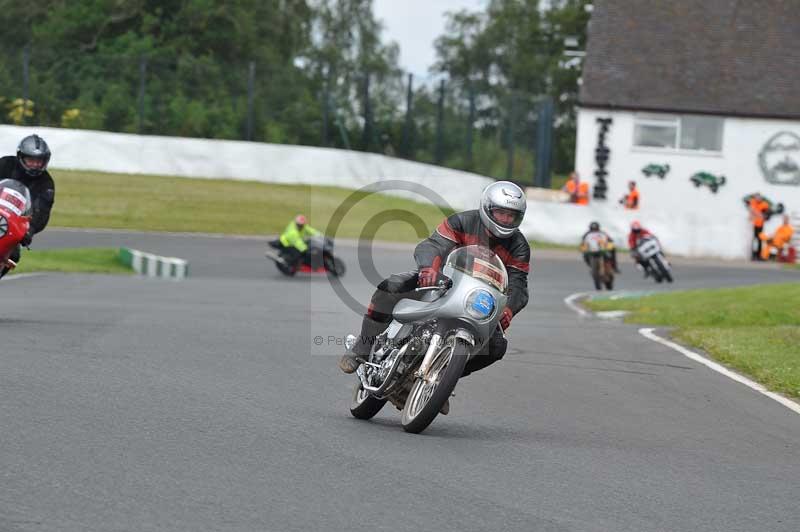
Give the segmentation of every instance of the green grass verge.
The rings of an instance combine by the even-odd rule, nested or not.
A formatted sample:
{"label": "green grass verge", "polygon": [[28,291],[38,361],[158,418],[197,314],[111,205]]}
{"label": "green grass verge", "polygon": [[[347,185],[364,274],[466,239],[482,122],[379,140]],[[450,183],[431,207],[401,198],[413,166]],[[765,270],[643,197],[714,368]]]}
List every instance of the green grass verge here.
{"label": "green grass verge", "polygon": [[534,241],[528,241],[534,253],[538,249],[550,249],[571,251],[575,253],[577,258],[581,257],[580,256],[580,252],[577,245],[563,244],[552,243],[548,242]]}
{"label": "green grass verge", "polygon": [[133,273],[132,269],[122,264],[119,260],[119,248],[72,248],[68,249],[42,250],[22,250],[22,257],[18,267],[11,274],[46,271],[67,272],[126,274]]}
{"label": "green grass verge", "polygon": [[[348,189],[299,185],[282,185],[240,181],[199,179],[53,170],[58,189],[57,200],[50,222],[52,226],[83,228],[95,228],[261,235],[280,233],[297,213],[306,213],[311,225],[325,231],[337,208],[354,192]],[[336,235],[345,238],[363,237],[364,222],[381,213],[393,211],[403,217],[405,211],[422,220],[426,229],[419,234],[409,223],[394,221],[381,225],[374,235],[377,240],[416,242],[431,233],[444,217],[453,212],[429,205],[380,194],[364,195],[353,195],[354,207],[342,219]],[[574,250],[575,246],[531,241],[533,248]]]}
{"label": "green grass verge", "polygon": [[644,323],[678,328],[672,333],[676,339],[704,350],[717,360],[746,374],[773,390],[794,397],[800,397],[800,283],[775,285],[762,285],[738,288],[688,291],[654,295],[636,299],[589,301],[586,306],[595,311],[614,310],[626,310],[632,312],[626,318],[627,322]]}
{"label": "green grass verge", "polygon": [[[347,189],[298,185],[279,185],[254,182],[98,173],[55,170],[53,174],[58,187],[57,198],[50,225],[63,227],[128,229],[150,231],[198,232],[259,235],[280,233],[296,214],[305,213],[313,226],[324,231],[335,211],[353,192]],[[336,236],[354,238],[361,236],[365,221],[387,211],[407,211],[425,222],[425,237],[450,213],[433,206],[379,194],[373,194],[368,197],[356,196],[359,200],[342,220]],[[409,242],[420,240],[418,234],[408,223],[395,221],[383,225],[375,234],[376,239]]]}

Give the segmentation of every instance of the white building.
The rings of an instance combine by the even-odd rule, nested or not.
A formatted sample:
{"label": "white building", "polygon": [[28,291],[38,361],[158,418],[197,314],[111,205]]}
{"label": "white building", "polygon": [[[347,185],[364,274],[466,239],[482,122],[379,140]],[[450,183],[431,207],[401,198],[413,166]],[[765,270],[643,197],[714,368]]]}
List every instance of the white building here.
{"label": "white building", "polygon": [[[757,191],[776,203],[783,203],[787,212],[800,213],[800,9],[796,3],[771,0],[732,1],[728,0],[597,0],[590,24],[577,123],[576,170],[593,185],[592,206],[576,218],[596,218],[620,237],[634,218],[655,232],[673,253],[729,257],[748,257],[752,234],[742,197]],[[641,208],[636,212],[625,211],[617,200],[626,193],[629,180],[636,180],[641,194]],[[715,193],[710,186],[695,184],[691,178],[701,172],[713,175],[720,184]],[[642,173],[649,164],[669,169],[663,178]],[[774,215],[766,227],[770,233],[782,219]],[[574,212],[583,207],[568,206]]]}

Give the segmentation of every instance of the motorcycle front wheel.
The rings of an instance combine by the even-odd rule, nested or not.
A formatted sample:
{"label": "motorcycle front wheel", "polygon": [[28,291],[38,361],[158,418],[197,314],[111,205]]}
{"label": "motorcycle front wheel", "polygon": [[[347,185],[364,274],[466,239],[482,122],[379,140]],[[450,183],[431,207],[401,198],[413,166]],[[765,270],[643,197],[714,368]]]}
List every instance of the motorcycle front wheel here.
{"label": "motorcycle front wheel", "polygon": [[664,263],[664,261],[658,256],[653,259],[655,261],[661,275],[663,279],[667,280],[667,282],[671,283],[673,282],[673,278],[669,269]]}
{"label": "motorcycle front wheel", "polygon": [[382,409],[387,400],[380,400],[368,394],[363,388],[360,382],[355,385],[353,399],[350,406],[350,411],[353,416],[358,419],[367,420],[372,418]]}
{"label": "motorcycle front wheel", "polygon": [[324,260],[325,269],[332,275],[338,277],[344,276],[346,268],[342,260],[331,255],[326,255],[323,260]]}
{"label": "motorcycle front wheel", "polygon": [[649,272],[651,277],[653,278],[656,283],[662,283],[663,279],[660,268],[659,268],[657,263],[654,257],[648,260],[647,264],[647,268]]}
{"label": "motorcycle front wheel", "polygon": [[444,404],[449,398],[464,370],[469,356],[469,348],[464,341],[453,337],[449,337],[432,362],[428,374],[428,379],[420,378],[416,379],[408,395],[401,417],[401,422],[404,430],[411,433],[420,433],[433,421]]}

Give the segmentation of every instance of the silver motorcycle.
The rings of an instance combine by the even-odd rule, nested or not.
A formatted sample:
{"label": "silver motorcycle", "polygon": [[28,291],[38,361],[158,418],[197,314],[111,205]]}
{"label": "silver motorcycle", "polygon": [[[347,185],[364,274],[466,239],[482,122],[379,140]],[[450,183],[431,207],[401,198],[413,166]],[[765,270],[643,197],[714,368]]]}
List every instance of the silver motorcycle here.
{"label": "silver motorcycle", "polygon": [[668,282],[672,283],[674,279],[670,262],[667,260],[657,239],[650,237],[645,237],[640,242],[636,250],[645,268],[657,283],[661,283],[664,279]]}
{"label": "silver motorcycle", "polygon": [[[393,311],[393,320],[385,331],[376,338],[369,355],[356,371],[359,380],[355,387],[350,410],[353,416],[360,419],[370,419],[380,411],[388,400],[402,407],[401,422],[405,431],[420,433],[434,420],[454,389],[469,359],[477,354],[493,335],[507,301],[508,275],[504,265],[494,252],[483,246],[473,245],[455,249],[449,254],[442,272],[446,279],[435,286],[415,289],[423,293],[420,299],[404,299],[398,302]],[[351,349],[357,338],[349,334],[346,348]]]}

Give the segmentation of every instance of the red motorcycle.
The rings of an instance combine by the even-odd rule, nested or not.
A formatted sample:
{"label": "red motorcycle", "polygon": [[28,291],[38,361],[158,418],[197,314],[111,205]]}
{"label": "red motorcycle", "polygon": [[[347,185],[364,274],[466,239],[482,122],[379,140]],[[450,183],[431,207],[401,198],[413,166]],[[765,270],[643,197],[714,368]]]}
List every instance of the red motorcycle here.
{"label": "red motorcycle", "polygon": [[28,188],[20,182],[12,179],[2,179],[0,183],[0,267],[5,266],[13,268],[17,265],[8,259],[14,250],[29,230],[31,214],[31,197]]}

